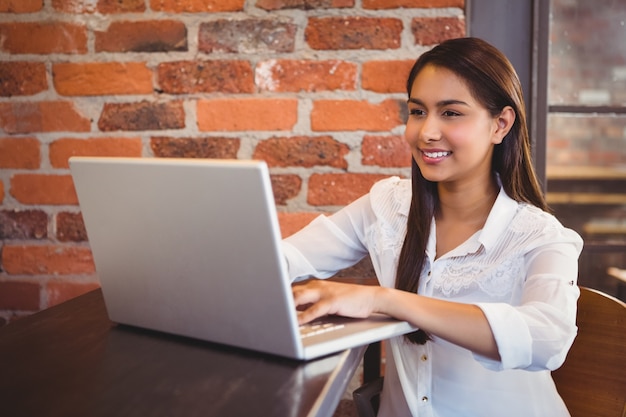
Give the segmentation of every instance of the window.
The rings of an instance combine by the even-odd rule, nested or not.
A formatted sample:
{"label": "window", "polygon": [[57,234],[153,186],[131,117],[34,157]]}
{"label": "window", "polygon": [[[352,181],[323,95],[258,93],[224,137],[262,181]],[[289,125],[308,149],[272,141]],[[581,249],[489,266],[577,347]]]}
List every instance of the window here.
{"label": "window", "polygon": [[595,176],[601,169],[607,176],[613,171],[613,175],[626,174],[626,2],[613,0],[552,0],[550,35],[548,105],[549,103],[547,163],[549,167],[561,172],[573,171],[583,176],[586,171]]}
{"label": "window", "polygon": [[521,79],[528,108],[530,134],[533,141],[533,157],[537,173],[547,193],[548,202],[561,222],[580,233],[586,241],[580,260],[579,284],[625,298],[626,286],[607,274],[608,267],[626,268],[626,41],[626,0],[466,0],[468,35],[482,37],[500,48],[512,61]]}
{"label": "window", "polygon": [[626,2],[619,0],[551,0],[548,64],[548,107],[546,149],[547,197],[557,216],[563,223],[579,232],[586,241],[580,263],[579,283],[615,295],[624,294],[624,285],[606,273],[609,267],[626,268],[626,41]]}

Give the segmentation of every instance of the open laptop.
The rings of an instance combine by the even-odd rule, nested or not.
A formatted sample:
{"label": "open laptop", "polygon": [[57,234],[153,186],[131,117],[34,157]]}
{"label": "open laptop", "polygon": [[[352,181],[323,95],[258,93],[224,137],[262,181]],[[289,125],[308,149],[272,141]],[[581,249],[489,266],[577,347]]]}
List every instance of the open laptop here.
{"label": "open laptop", "polygon": [[267,164],[261,161],[238,160],[95,157],[71,157],[70,167],[109,317],[115,322],[301,360],[306,360],[409,332],[415,329],[407,323],[380,316],[365,320],[328,317],[342,323],[331,331],[322,326],[312,336],[302,337],[298,324],[285,262],[280,249],[281,237]]}

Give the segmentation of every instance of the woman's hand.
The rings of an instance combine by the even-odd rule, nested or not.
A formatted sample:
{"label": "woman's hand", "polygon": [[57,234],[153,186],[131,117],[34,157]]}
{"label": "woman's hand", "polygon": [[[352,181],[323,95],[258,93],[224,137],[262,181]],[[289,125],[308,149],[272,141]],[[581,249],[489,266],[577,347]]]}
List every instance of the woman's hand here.
{"label": "woman's hand", "polygon": [[499,354],[496,342],[488,322],[482,310],[477,305],[440,300],[390,288],[370,285],[360,285],[321,280],[312,280],[302,284],[297,284],[292,287],[293,296],[298,312],[298,320],[300,324],[306,323],[322,316],[331,314],[364,319],[374,313],[381,313],[401,320],[405,320],[431,334],[484,356],[499,360]]}
{"label": "woman's hand", "polygon": [[405,320],[430,334],[441,338],[479,354],[496,360],[500,358],[497,345],[489,324],[483,312],[477,305],[454,302],[426,297],[412,293],[378,286],[349,284],[323,280],[312,280],[302,284],[297,284],[292,287],[293,296],[298,313],[298,320],[300,324],[306,323],[322,316],[331,314],[364,319],[374,313],[381,313],[401,320]]}
{"label": "woman's hand", "polygon": [[375,306],[377,286],[360,285],[321,280],[311,280],[303,284],[293,285],[292,290],[295,304],[298,309],[298,320],[300,324],[306,323],[325,315],[338,315],[357,318],[366,318],[376,311]]}

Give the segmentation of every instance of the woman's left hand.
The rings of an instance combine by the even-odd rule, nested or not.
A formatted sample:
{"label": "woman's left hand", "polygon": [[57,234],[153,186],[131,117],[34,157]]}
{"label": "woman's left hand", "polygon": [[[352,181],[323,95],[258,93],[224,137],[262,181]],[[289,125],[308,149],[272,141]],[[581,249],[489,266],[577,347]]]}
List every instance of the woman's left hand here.
{"label": "woman's left hand", "polygon": [[366,318],[375,312],[376,290],[380,287],[375,286],[351,284],[313,279],[303,284],[293,285],[292,290],[295,304],[298,309],[298,320],[300,324],[306,323],[325,315],[338,315],[357,318]]}

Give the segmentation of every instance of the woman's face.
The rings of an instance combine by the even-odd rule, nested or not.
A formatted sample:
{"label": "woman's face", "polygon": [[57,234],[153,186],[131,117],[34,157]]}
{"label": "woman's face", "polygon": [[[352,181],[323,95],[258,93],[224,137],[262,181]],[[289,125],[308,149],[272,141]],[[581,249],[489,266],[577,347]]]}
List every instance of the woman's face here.
{"label": "woman's face", "polygon": [[409,115],[404,136],[411,148],[412,155],[426,180],[440,183],[469,181],[479,178],[489,178],[491,170],[491,158],[494,145],[500,143],[512,124],[504,113],[513,110],[507,107],[500,116],[493,117],[473,96],[463,80],[448,69],[427,64],[418,74],[413,83],[408,104]]}

